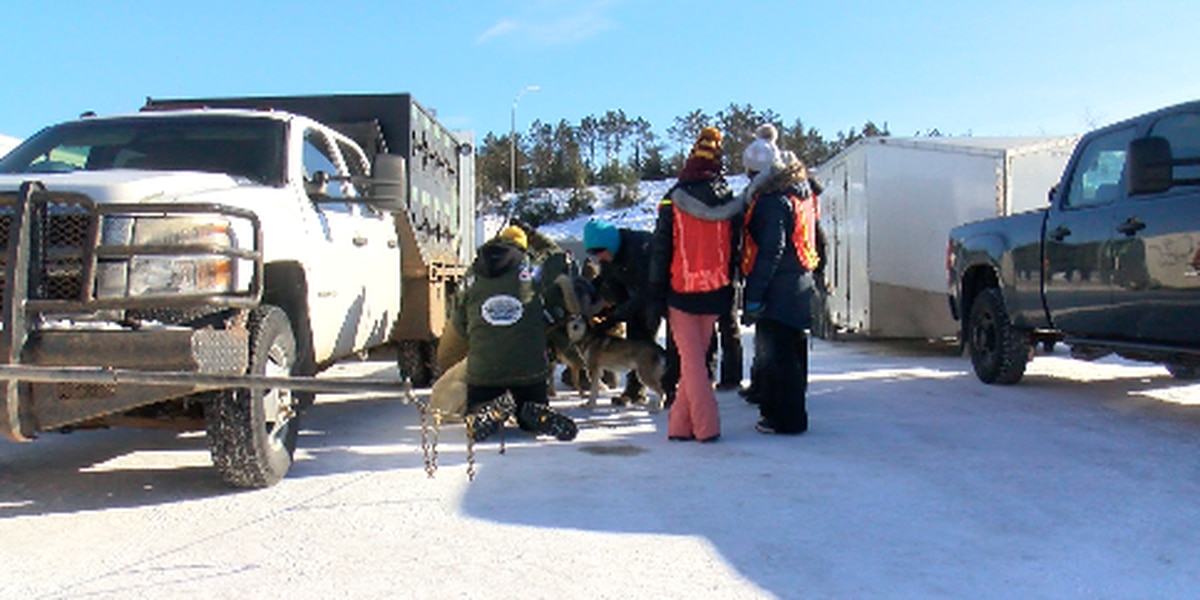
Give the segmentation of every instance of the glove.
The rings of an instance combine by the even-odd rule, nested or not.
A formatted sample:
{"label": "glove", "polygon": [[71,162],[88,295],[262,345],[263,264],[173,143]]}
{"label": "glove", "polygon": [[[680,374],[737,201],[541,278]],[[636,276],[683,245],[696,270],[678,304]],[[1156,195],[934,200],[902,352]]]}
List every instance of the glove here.
{"label": "glove", "polygon": [[606,333],[622,322],[622,321],[610,316],[602,319],[593,325],[593,329],[597,331]]}
{"label": "glove", "polygon": [[763,302],[747,302],[743,309],[741,317],[741,324],[746,326],[753,325],[763,313],[765,309]]}

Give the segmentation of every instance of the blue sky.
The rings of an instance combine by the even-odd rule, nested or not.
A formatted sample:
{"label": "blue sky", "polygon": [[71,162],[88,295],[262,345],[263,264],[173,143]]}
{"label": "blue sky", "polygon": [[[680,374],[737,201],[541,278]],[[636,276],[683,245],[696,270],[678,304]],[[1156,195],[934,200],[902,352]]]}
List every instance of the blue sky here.
{"label": "blue sky", "polygon": [[1076,133],[1167,104],[1200,98],[1200,3],[1193,0],[1130,2],[913,0],[905,2],[771,0],[734,2],[618,0],[253,1],[115,0],[9,3],[4,10],[6,52],[0,60],[0,78],[5,84],[0,134],[24,138],[43,126],[92,110],[103,115],[137,110],[145,97],[410,92],[452,128],[503,134],[508,131],[514,97],[527,85],[541,86],[520,98],[516,128],[524,132],[532,120],[572,122],[616,108],[647,119],[662,136],[674,117],[699,109],[711,114],[733,103],[774,110],[789,123],[798,118],[828,137],[871,120],[902,136],[935,129],[950,135],[1024,135]]}

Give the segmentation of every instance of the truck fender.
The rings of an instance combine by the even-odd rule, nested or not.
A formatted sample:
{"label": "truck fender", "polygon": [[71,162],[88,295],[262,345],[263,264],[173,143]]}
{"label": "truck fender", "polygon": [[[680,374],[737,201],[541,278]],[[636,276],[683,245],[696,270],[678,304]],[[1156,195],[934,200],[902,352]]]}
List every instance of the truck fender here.
{"label": "truck fender", "polygon": [[319,370],[315,360],[309,308],[307,301],[308,295],[306,275],[302,264],[292,261],[281,261],[264,265],[263,303],[279,307],[287,313],[296,340],[297,362],[297,375],[314,375]]}
{"label": "truck fender", "polygon": [[956,284],[960,306],[959,310],[960,320],[964,320],[971,310],[970,303],[981,290],[990,287],[999,287],[1003,289],[1002,270],[1000,263],[993,257],[1001,257],[1007,255],[1008,243],[1007,237],[997,233],[987,233],[966,238],[961,241],[957,250],[956,269],[958,276]]}

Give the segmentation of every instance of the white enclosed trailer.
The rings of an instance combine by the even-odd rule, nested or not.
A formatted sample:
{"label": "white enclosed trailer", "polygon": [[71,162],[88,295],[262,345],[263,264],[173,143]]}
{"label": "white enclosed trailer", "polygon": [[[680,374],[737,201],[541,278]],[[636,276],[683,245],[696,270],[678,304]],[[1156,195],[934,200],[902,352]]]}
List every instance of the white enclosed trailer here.
{"label": "white enclosed trailer", "polygon": [[948,232],[952,227],[965,222],[1034,209],[1046,205],[1049,188],[1057,182],[1079,136],[1002,138],[950,137],[914,138],[878,137],[862,139],[814,170],[825,191],[820,198],[822,224],[828,243],[827,275],[833,288],[826,302],[825,333],[883,338],[946,338],[955,336],[959,330],[947,307],[945,255]]}

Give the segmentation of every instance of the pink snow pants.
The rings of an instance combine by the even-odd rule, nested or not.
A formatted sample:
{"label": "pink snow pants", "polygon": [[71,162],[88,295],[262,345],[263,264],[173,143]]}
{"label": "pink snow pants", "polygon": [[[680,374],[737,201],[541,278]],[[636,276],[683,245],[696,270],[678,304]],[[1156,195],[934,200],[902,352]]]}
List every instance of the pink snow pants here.
{"label": "pink snow pants", "polygon": [[670,409],[668,421],[668,436],[675,438],[693,437],[698,440],[708,440],[720,434],[720,421],[718,407],[713,389],[707,373],[706,362],[706,353],[718,315],[692,314],[668,307],[669,326],[680,356],[680,378],[677,386],[675,399]]}

